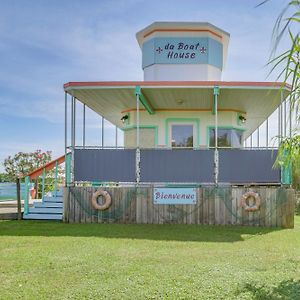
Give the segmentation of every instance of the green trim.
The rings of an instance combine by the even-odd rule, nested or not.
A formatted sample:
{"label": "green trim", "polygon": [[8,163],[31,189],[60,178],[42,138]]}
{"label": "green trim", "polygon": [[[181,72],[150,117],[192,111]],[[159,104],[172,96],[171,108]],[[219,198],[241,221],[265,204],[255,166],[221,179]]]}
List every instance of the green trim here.
{"label": "green trim", "polygon": [[173,122],[182,122],[180,123],[187,122],[191,122],[196,123],[196,131],[197,141],[195,146],[194,147],[194,148],[198,148],[200,145],[200,120],[196,118],[167,118],[165,121],[165,137],[166,147],[169,147],[169,124]]}
{"label": "green trim", "polygon": [[[281,183],[287,185],[291,185],[293,180],[292,172],[292,164],[290,163],[286,166],[282,166],[281,169]],[[284,151],[284,155],[286,158],[289,154],[289,151],[287,150]]]}
{"label": "green trim", "polygon": [[220,92],[220,90],[219,86],[214,86],[213,92],[215,96],[218,96]]}
{"label": "green trim", "polygon": [[289,166],[285,167],[282,167],[281,170],[281,182],[282,184],[291,185],[292,183],[292,167],[290,163]]}
{"label": "green trim", "polygon": [[150,115],[155,114],[155,112],[153,108],[149,102],[143,94],[140,86],[136,86],[135,92],[139,97],[139,99],[142,104]]}
{"label": "green trim", "polygon": [[182,184],[170,183],[166,183],[164,187],[170,187],[183,188],[187,188],[202,187],[202,185],[200,184]]}
{"label": "green trim", "polygon": [[212,114],[215,115],[216,114],[216,110],[215,108],[216,104],[215,106],[216,101],[215,97],[217,96],[214,96],[213,101],[212,110]]}
{"label": "green trim", "polygon": [[135,90],[135,94],[138,95],[142,94],[141,93],[141,87],[140,86],[136,86]]}
{"label": "green trim", "polygon": [[214,97],[213,98],[212,114],[215,115],[216,113],[216,102],[218,95],[219,97],[219,92],[220,90],[218,86],[215,86],[213,90]]}
{"label": "green trim", "polygon": [[[140,125],[139,128],[142,129],[154,129],[155,131],[155,147],[159,146],[158,145],[158,126],[154,125]],[[136,129],[137,127],[137,125],[129,125],[131,126],[127,126],[121,129],[124,131],[127,131]]]}
{"label": "green trim", "polygon": [[[240,131],[244,131],[242,132],[246,131],[246,129],[240,128],[233,126],[217,126],[218,129],[232,129]],[[215,126],[207,126],[207,145],[208,149],[210,147],[209,145],[210,135],[209,137],[210,129],[215,129]],[[213,147],[212,145],[211,147]]]}
{"label": "green trim", "polygon": [[92,181],[91,184],[92,187],[107,186],[117,185],[116,184],[116,182],[99,181]]}

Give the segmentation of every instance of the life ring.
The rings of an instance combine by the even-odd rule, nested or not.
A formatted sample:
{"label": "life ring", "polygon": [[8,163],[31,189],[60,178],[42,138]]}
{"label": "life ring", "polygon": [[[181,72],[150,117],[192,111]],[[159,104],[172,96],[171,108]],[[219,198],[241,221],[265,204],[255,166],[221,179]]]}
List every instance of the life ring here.
{"label": "life ring", "polygon": [[[102,190],[97,190],[92,196],[91,203],[94,209],[101,210],[101,211],[104,210],[108,209],[111,205],[112,202],[110,194],[106,191]],[[97,199],[99,196],[103,196],[105,200],[104,204],[102,205],[98,204]]]}
{"label": "life ring", "polygon": [[[241,206],[246,210],[244,211],[250,212],[254,212],[260,209],[261,200],[258,194],[258,193],[253,192],[249,191],[242,195],[241,200]],[[247,199],[253,197],[255,200],[255,205],[251,206],[250,207],[247,203]]]}

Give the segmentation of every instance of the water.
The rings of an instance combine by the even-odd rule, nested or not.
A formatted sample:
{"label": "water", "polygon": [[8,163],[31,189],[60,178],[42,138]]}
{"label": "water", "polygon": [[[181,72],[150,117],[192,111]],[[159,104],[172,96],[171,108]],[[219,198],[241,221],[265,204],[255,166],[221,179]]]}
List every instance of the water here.
{"label": "water", "polygon": [[[3,200],[15,200],[17,199],[16,184],[17,183],[6,182],[4,183],[0,183],[0,201]],[[20,185],[21,187],[21,199],[25,198],[24,197],[25,183],[21,183]]]}

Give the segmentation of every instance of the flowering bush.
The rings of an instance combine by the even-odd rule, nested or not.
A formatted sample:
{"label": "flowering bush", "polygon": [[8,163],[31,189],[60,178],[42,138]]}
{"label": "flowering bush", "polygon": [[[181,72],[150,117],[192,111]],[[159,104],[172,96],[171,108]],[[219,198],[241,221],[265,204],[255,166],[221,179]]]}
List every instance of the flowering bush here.
{"label": "flowering bush", "polygon": [[17,177],[18,178],[23,177],[38,168],[46,164],[52,160],[52,156],[51,151],[44,152],[40,149],[36,150],[37,151],[27,153],[23,152],[19,152],[13,156],[8,156],[4,161],[4,165],[5,171],[8,177],[11,181],[15,181]]}

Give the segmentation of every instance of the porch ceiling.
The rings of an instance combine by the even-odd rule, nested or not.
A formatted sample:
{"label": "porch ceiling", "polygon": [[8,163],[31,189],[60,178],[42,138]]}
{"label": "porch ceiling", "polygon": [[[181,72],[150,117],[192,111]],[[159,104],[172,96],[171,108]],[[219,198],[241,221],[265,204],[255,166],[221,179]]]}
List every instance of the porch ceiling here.
{"label": "porch ceiling", "polygon": [[[135,86],[141,86],[142,92],[156,112],[163,110],[211,110],[213,101],[213,86],[220,86],[219,106],[219,110],[230,110],[240,112],[245,112],[247,116],[247,128],[246,137],[252,132],[272,114],[279,105],[281,100],[280,90],[282,83],[266,82],[146,82],[71,82],[64,85],[65,91],[111,122],[119,127],[122,127],[121,118],[125,111],[135,109],[136,105]],[[284,93],[284,98],[288,95],[289,86],[285,86]]]}

